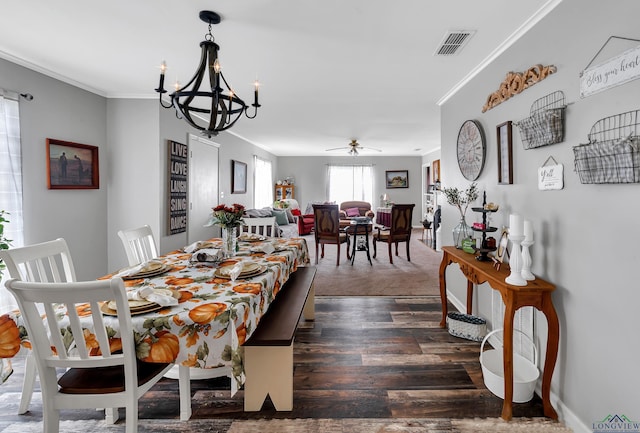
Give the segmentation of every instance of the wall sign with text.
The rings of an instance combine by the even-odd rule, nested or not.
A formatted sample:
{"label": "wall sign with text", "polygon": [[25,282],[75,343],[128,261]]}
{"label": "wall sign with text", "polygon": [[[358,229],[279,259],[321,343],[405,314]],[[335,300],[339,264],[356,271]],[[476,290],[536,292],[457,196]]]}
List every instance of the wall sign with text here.
{"label": "wall sign with text", "polygon": [[168,227],[167,231],[169,235],[185,232],[187,228],[188,188],[188,146],[174,141],[168,141],[169,155],[168,161],[169,163],[169,183],[168,187],[169,199],[169,214]]}
{"label": "wall sign with text", "polygon": [[584,70],[580,77],[580,96],[583,98],[636,79],[640,77],[640,45],[636,47],[626,51],[621,54],[610,59],[603,63]]}
{"label": "wall sign with text", "polygon": [[563,189],[564,185],[563,176],[563,164],[555,164],[553,165],[545,165],[538,168],[538,190],[559,190]]}

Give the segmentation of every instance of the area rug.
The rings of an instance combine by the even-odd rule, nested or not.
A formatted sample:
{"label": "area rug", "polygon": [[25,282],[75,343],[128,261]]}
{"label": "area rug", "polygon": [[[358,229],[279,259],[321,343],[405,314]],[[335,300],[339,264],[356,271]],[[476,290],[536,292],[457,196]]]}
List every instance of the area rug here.
{"label": "area rug", "polygon": [[[184,422],[176,420],[139,420],[138,433],[176,433],[180,432],[207,433],[354,433],[511,433],[569,433],[573,432],[561,423],[544,418],[515,418],[509,422],[499,419],[320,419],[291,419],[245,420],[195,419]],[[106,425],[103,420],[64,421],[60,422],[60,432],[75,433],[123,432],[122,421],[115,425]],[[24,422],[12,424],[0,431],[2,433],[42,433],[42,422]]]}
{"label": "area rug", "polygon": [[[411,262],[407,260],[405,243],[399,243],[399,255],[395,257],[395,248],[393,248],[393,265],[389,261],[387,245],[379,242],[377,257],[372,259],[372,265],[367,259],[365,251],[356,251],[355,258],[353,265],[347,260],[345,251],[346,244],[341,245],[340,265],[336,266],[337,247],[333,245],[325,245],[325,258],[320,258],[317,266],[316,285],[316,295],[321,296],[412,296],[439,295],[439,279],[438,272],[443,253],[433,250],[421,241],[421,230],[415,230],[410,243]],[[311,264],[315,266],[315,242],[313,235],[305,236],[311,257]],[[374,248],[370,246],[371,256]]]}

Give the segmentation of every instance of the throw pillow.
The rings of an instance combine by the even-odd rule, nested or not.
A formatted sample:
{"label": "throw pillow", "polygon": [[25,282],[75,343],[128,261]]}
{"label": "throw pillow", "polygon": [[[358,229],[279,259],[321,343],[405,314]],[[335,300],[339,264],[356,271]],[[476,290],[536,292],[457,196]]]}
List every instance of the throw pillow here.
{"label": "throw pillow", "polygon": [[269,217],[273,216],[272,212],[270,208],[263,208],[261,209],[249,209],[245,210],[245,215],[246,215],[251,218],[268,217]]}
{"label": "throw pillow", "polygon": [[301,216],[301,212],[300,209],[291,209],[291,212],[293,216]]}
{"label": "throw pillow", "polygon": [[345,210],[348,217],[355,217],[360,216],[360,212],[358,208],[350,208]]}
{"label": "throw pillow", "polygon": [[295,223],[296,220],[295,219],[291,209],[287,208],[284,209],[289,223]]}
{"label": "throw pillow", "polygon": [[290,224],[289,223],[285,210],[275,209],[274,208],[272,212],[276,219],[276,223],[281,226]]}

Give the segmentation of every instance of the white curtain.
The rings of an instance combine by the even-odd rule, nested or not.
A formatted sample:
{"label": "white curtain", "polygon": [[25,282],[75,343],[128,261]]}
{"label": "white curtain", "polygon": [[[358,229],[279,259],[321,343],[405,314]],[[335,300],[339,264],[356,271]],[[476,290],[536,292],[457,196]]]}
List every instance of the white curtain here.
{"label": "white curtain", "polygon": [[271,161],[262,159],[254,155],[254,208],[258,209],[270,206],[273,204],[273,191],[274,185],[272,173],[272,166]]}
{"label": "white curtain", "polygon": [[[22,182],[21,148],[20,141],[19,104],[17,94],[0,89],[0,210],[4,210],[9,214],[4,217],[10,221],[4,226],[4,234],[6,238],[11,240],[11,247],[23,246]],[[16,302],[6,289],[3,282],[9,277],[5,269],[0,282],[0,312],[16,307]]]}
{"label": "white curtain", "polygon": [[328,165],[329,194],[328,194],[329,200],[338,204],[342,202],[356,200],[370,202],[373,206],[373,166],[369,165]]}

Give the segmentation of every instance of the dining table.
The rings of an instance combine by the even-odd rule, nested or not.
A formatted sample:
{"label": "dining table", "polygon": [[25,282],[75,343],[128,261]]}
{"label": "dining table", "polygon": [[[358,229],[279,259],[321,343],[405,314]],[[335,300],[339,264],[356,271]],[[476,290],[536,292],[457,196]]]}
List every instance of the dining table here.
{"label": "dining table", "polygon": [[[300,266],[306,266],[310,263],[308,247],[305,238],[272,238],[253,236],[244,238],[240,236],[236,254],[218,261],[209,261],[199,252],[222,250],[222,239],[214,238],[193,244],[188,248],[172,251],[154,260],[162,264],[160,271],[123,276],[128,294],[143,290],[167,294],[176,299],[175,305],[171,305],[132,309],[131,313],[137,356],[141,360],[147,362],[172,363],[185,367],[207,369],[229,367],[231,372],[231,390],[233,395],[245,382],[242,345],[251,335],[288,278]],[[19,311],[15,310],[0,317],[0,358],[12,358],[21,346],[30,348],[29,339]],[[101,308],[113,347],[120,340],[117,319],[106,302]],[[73,339],[67,327],[68,320],[64,310],[56,311],[61,332],[73,351]],[[226,271],[239,264],[240,268],[251,270],[233,279]],[[90,316],[89,305],[80,304],[75,306],[82,315]],[[107,279],[124,273],[120,270],[99,278]],[[93,330],[85,328],[85,333]]]}

